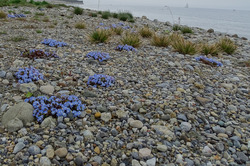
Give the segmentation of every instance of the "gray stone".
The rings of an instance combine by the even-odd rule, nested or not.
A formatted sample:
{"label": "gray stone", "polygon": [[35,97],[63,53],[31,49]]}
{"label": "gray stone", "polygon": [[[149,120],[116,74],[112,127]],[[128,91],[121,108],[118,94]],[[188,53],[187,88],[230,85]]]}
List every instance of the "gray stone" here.
{"label": "gray stone", "polygon": [[140,162],[134,159],[132,161],[132,166],[141,166],[141,164],[139,163]]}
{"label": "gray stone", "polygon": [[7,72],[6,77],[6,79],[10,80],[13,79],[13,74],[11,72]]}
{"label": "gray stone", "polygon": [[94,93],[90,91],[86,90],[85,89],[82,95],[84,97],[96,97],[98,96]]}
{"label": "gray stone", "polygon": [[240,161],[245,162],[247,162],[249,158],[242,152],[236,152],[237,155],[240,160]]}
{"label": "gray stone", "polygon": [[151,150],[147,148],[143,148],[139,150],[139,156],[142,158],[149,157],[151,154]]}
{"label": "gray stone", "polygon": [[164,82],[166,83],[157,84],[156,87],[164,88],[168,88],[170,86],[169,82]]}
{"label": "gray stone", "polygon": [[99,156],[94,156],[96,157],[92,157],[90,160],[90,161],[94,161],[98,163],[99,164],[103,163],[102,162],[102,158]]}
{"label": "gray stone", "polygon": [[40,160],[40,166],[51,166],[51,162],[49,158],[47,157],[41,157]]}
{"label": "gray stone", "polygon": [[13,152],[13,153],[17,153],[22,150],[25,146],[26,145],[22,142],[18,142],[15,146]]}
{"label": "gray stone", "polygon": [[99,106],[98,105],[96,109],[101,112],[107,112],[108,111],[107,107]]}
{"label": "gray stone", "polygon": [[156,158],[155,157],[146,161],[147,166],[155,166],[156,164]]}
{"label": "gray stone", "polygon": [[187,118],[185,114],[178,114],[177,117],[178,120],[187,121]]}
{"label": "gray stone", "polygon": [[139,102],[136,103],[131,106],[131,109],[136,112],[139,111],[139,110],[142,106],[143,105]]}
{"label": "gray stone", "polygon": [[225,128],[223,128],[217,125],[217,126],[212,127],[213,131],[218,134],[221,133],[225,133],[226,129],[225,131]]}
{"label": "gray stone", "polygon": [[77,166],[83,166],[84,165],[84,161],[82,157],[78,156],[77,156],[74,161],[74,162],[76,165]]}
{"label": "gray stone", "polygon": [[214,152],[207,146],[205,146],[202,151],[202,154],[207,157],[208,157],[212,156],[212,152]]}
{"label": "gray stone", "polygon": [[184,161],[186,162],[186,166],[193,166],[194,165],[194,161],[187,158],[186,157]]}
{"label": "gray stone", "polygon": [[40,89],[41,92],[48,95],[52,95],[54,92],[54,87],[50,85],[45,85],[47,86],[41,86]]}
{"label": "gray stone", "polygon": [[208,103],[209,101],[210,103],[210,100],[206,98],[198,96],[197,95],[196,100],[202,105],[204,105]]}
{"label": "gray stone", "polygon": [[86,129],[83,133],[84,138],[88,140],[95,138],[94,137],[91,131],[87,130]]}
{"label": "gray stone", "polygon": [[111,117],[111,113],[101,113],[101,121],[102,119],[105,123],[106,122],[110,121],[112,116]]}
{"label": "gray stone", "polygon": [[191,127],[192,127],[190,123],[188,122],[182,122],[180,126],[180,127],[182,130],[187,132],[190,131]]}
{"label": "gray stone", "polygon": [[33,145],[28,148],[28,152],[32,155],[36,155],[40,153],[41,151],[39,147],[35,145]]}
{"label": "gray stone", "polygon": [[223,143],[216,143],[216,148],[219,152],[223,152],[224,151],[224,147]]}
{"label": "gray stone", "polygon": [[24,93],[28,93],[29,92],[33,93],[33,92],[37,91],[37,86],[32,82],[28,83],[21,84],[19,90]]}
{"label": "gray stone", "polygon": [[54,119],[54,118],[50,116],[50,117],[45,118],[42,122],[41,125],[42,128],[47,128],[45,127],[54,128],[56,125],[56,119]]}
{"label": "gray stone", "polygon": [[133,120],[129,122],[129,125],[134,128],[142,128],[143,127],[143,123],[141,121],[137,120]]}
{"label": "gray stone", "polygon": [[0,78],[4,78],[6,76],[6,72],[4,71],[0,71]]}
{"label": "gray stone", "polygon": [[5,85],[8,85],[9,83],[10,82],[6,79],[5,79],[1,82]]}
{"label": "gray stone", "polygon": [[229,105],[228,108],[229,111],[237,111],[237,107],[233,105]]}
{"label": "gray stone", "polygon": [[67,128],[67,125],[63,123],[59,123],[58,126],[60,129],[64,129]]}
{"label": "gray stone", "polygon": [[3,104],[1,107],[1,112],[7,111],[6,110],[9,105],[7,104]]}
{"label": "gray stone", "polygon": [[176,163],[181,164],[183,164],[183,156],[181,154],[177,154],[176,161]]}
{"label": "gray stone", "polygon": [[7,129],[9,132],[13,132],[17,131],[23,127],[23,123],[20,119],[16,118],[11,120],[7,123]]}
{"label": "gray stone", "polygon": [[156,130],[160,131],[161,132],[165,135],[166,135],[169,141],[172,141],[170,140],[175,139],[175,134],[171,131],[165,126],[157,125],[152,125],[151,127]]}
{"label": "gray stone", "polygon": [[166,145],[159,145],[161,144],[157,145],[157,150],[163,152],[167,151],[167,149],[168,149]]}
{"label": "gray stone", "polygon": [[7,126],[7,123],[13,119],[16,118],[20,119],[23,123],[25,126],[29,121],[29,123],[33,122],[34,119],[33,114],[33,106],[31,104],[24,102],[22,102],[15,105],[8,110],[3,116],[2,120],[2,124],[5,126]]}

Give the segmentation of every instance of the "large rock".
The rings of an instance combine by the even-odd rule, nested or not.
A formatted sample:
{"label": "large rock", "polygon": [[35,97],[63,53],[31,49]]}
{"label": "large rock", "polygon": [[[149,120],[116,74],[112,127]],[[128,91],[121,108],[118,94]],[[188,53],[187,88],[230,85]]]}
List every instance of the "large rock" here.
{"label": "large rock", "polygon": [[14,119],[17,118],[22,121],[22,122],[25,126],[28,122],[32,122],[34,120],[33,113],[33,106],[30,104],[25,102],[21,102],[14,106],[9,109],[3,116],[2,121],[2,125],[6,127],[7,127],[8,122],[9,122]]}
{"label": "large rock", "polygon": [[45,85],[47,86],[41,86],[40,89],[41,92],[48,95],[52,95],[54,92],[54,87],[50,85]]}
{"label": "large rock", "polygon": [[17,131],[23,127],[23,123],[20,119],[16,118],[15,118],[11,120],[7,123],[7,129],[9,132],[13,132]]}
{"label": "large rock", "polygon": [[50,116],[50,117],[45,118],[41,124],[41,127],[46,128],[46,127],[53,128],[56,126],[56,119],[54,119],[54,118]]}
{"label": "large rock", "polygon": [[37,86],[32,82],[28,83],[21,84],[19,90],[24,93],[28,93],[29,92],[33,93],[33,92],[37,91]]}

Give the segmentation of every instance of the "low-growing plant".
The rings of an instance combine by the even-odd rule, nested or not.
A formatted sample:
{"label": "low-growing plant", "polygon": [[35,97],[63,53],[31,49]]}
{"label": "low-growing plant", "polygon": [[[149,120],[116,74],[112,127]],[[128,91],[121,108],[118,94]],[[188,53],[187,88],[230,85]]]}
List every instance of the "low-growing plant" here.
{"label": "low-growing plant", "polygon": [[86,56],[89,58],[92,58],[100,61],[100,62],[110,59],[110,57],[108,53],[103,52],[91,51],[93,52],[89,52]]}
{"label": "low-growing plant", "polygon": [[8,14],[7,17],[10,18],[23,18],[27,16],[23,14],[12,14],[14,15]]}
{"label": "low-growing plant", "polygon": [[24,41],[28,39],[22,36],[15,36],[11,38],[10,41],[17,42]]}
{"label": "low-growing plant", "polygon": [[186,40],[182,37],[177,35],[172,35],[170,38],[172,39],[171,42],[172,47],[178,52],[185,55],[185,54],[189,54],[192,55],[196,53],[197,52],[196,45],[190,41]]}
{"label": "low-growing plant", "polygon": [[27,57],[31,59],[39,59],[43,58],[44,59],[55,58],[59,58],[59,57],[54,51],[53,53],[44,51],[40,49],[33,49],[29,51],[27,50],[23,51],[21,54],[22,57]]}
{"label": "low-growing plant", "polygon": [[50,22],[49,17],[45,17],[45,19],[44,17],[42,21],[45,22],[49,22],[49,20]]}
{"label": "low-growing plant", "polygon": [[46,14],[41,12],[37,12],[36,11],[35,16],[44,16]]}
{"label": "low-growing plant", "polygon": [[111,28],[113,32],[117,35],[121,35],[123,31],[123,28],[122,27],[119,27],[115,28]]}
{"label": "low-growing plant", "polygon": [[118,13],[113,13],[112,16],[114,18],[118,18]]}
{"label": "low-growing plant", "polygon": [[195,58],[197,61],[200,61],[204,63],[205,64],[207,64],[213,66],[221,67],[224,65],[222,63],[215,60],[211,58],[208,58],[203,56],[200,56]]}
{"label": "low-growing plant", "polygon": [[89,16],[93,17],[97,17],[97,13],[90,13]]}
{"label": "low-growing plant", "polygon": [[121,40],[122,44],[126,45],[126,44],[134,47],[138,47],[141,43],[139,35],[134,33],[127,33],[127,34],[123,36]]}
{"label": "low-growing plant", "polygon": [[174,24],[172,28],[173,31],[178,31],[182,29],[182,27],[180,25],[176,24]]}
{"label": "low-growing plant", "polygon": [[7,17],[7,14],[2,11],[0,11],[0,19],[3,19]]}
{"label": "low-growing plant", "polygon": [[233,41],[230,39],[225,37],[221,39],[219,39],[221,40],[217,43],[220,49],[226,53],[228,54],[232,54],[236,51],[237,47]]}
{"label": "low-growing plant", "polygon": [[118,13],[118,19],[122,21],[132,20],[133,19],[133,15],[129,12],[122,12]]}
{"label": "low-growing plant", "polygon": [[183,26],[182,28],[181,26],[181,32],[184,34],[189,33],[193,33],[192,29],[191,28],[187,26]]}
{"label": "low-growing plant", "polygon": [[119,45],[114,49],[120,51],[126,50],[127,51],[136,51],[136,49],[132,46],[125,44],[127,45]]}
{"label": "low-growing plant", "polygon": [[170,38],[168,36],[162,35],[163,36],[154,35],[152,39],[151,43],[153,46],[162,47],[168,47],[170,43]]}
{"label": "low-growing plant", "polygon": [[201,48],[201,53],[205,55],[209,55],[209,54],[213,56],[218,55],[219,51],[218,46],[215,44],[210,45],[206,43],[205,43],[203,44],[202,44],[200,48]]}
{"label": "low-growing plant", "polygon": [[83,9],[79,7],[75,7],[74,12],[74,14],[78,15],[82,15],[83,13]]}
{"label": "low-growing plant", "polygon": [[36,33],[42,33],[42,30],[36,30]]}
{"label": "low-growing plant", "polygon": [[34,29],[39,28],[37,26],[30,24],[26,25],[25,25],[21,28],[28,29]]}
{"label": "low-growing plant", "polygon": [[8,33],[5,31],[0,31],[0,35],[4,35]]}
{"label": "low-growing plant", "polygon": [[15,77],[18,79],[18,83],[23,84],[23,83],[27,83],[40,80],[40,79],[43,80],[44,78],[43,74],[41,74],[38,70],[31,66],[32,67],[21,68],[18,70],[19,71],[15,73]]}
{"label": "low-growing plant", "polygon": [[147,27],[143,27],[142,30],[141,28],[139,32],[142,37],[147,38],[151,37],[153,34],[153,32]]}
{"label": "low-growing plant", "polygon": [[73,95],[63,95],[60,97],[52,96],[49,98],[45,96],[31,97],[24,100],[26,102],[30,103],[34,108],[33,112],[33,116],[35,117],[38,122],[42,122],[44,118],[51,116],[58,117],[62,116],[63,117],[76,117],[80,116],[82,111],[84,111],[85,107],[85,105],[79,100],[77,96]]}
{"label": "low-growing plant", "polygon": [[98,29],[96,30],[90,34],[89,39],[90,37],[91,42],[98,43],[102,43],[106,42],[109,38],[111,33],[110,32],[109,30],[103,29]]}
{"label": "low-growing plant", "polygon": [[47,45],[51,47],[63,47],[69,45],[67,43],[58,41],[53,39],[43,39],[45,40],[41,43]]}
{"label": "low-growing plant", "polygon": [[246,67],[250,67],[250,59],[246,61],[244,61]]}
{"label": "low-growing plant", "polygon": [[101,18],[106,19],[108,19],[111,15],[110,11],[104,11],[103,13],[102,11]]}
{"label": "low-growing plant", "polygon": [[89,78],[87,84],[88,85],[90,85],[94,87],[97,87],[98,85],[102,87],[109,87],[113,85],[114,85],[115,81],[116,80],[112,77],[107,75],[99,74],[94,74],[93,76],[89,76]]}
{"label": "low-growing plant", "polygon": [[101,14],[102,14],[102,11],[99,11],[96,13]]}
{"label": "low-growing plant", "polygon": [[75,24],[75,28],[80,29],[85,29],[86,27],[85,23],[83,22],[79,22]]}

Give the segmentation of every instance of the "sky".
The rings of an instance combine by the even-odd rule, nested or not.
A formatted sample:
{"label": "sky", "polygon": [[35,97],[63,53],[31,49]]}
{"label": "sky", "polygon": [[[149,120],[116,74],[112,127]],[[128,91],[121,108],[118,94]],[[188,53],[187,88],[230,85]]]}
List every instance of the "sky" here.
{"label": "sky", "polygon": [[[250,10],[250,0],[100,0],[100,3],[107,3],[111,4],[113,3],[123,5],[127,4],[136,5],[147,5],[145,6],[152,5],[156,5],[174,7],[183,7],[188,3],[190,8],[207,8],[226,9],[246,10]],[[96,3],[99,1],[97,0],[90,0],[93,4],[94,2]],[[88,3],[90,1],[88,0],[82,0]]]}

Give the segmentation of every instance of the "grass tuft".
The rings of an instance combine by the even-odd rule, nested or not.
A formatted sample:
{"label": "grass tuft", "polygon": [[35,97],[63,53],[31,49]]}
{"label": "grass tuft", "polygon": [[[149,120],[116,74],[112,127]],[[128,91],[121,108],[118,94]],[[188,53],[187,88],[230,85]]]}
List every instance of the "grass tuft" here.
{"label": "grass tuft", "polygon": [[112,31],[117,35],[121,35],[123,31],[123,28],[122,27],[118,27],[116,28],[112,28]]}
{"label": "grass tuft", "polygon": [[132,21],[133,19],[133,15],[129,12],[122,12],[118,13],[118,14],[117,18],[122,21],[130,21],[128,20]]}
{"label": "grass tuft", "polygon": [[181,26],[181,32],[184,34],[189,33],[193,33],[192,29],[191,28],[187,26],[183,26],[182,28]]}
{"label": "grass tuft", "polygon": [[78,15],[82,15],[83,13],[83,9],[79,7],[75,7],[74,12],[74,14]]}
{"label": "grass tuft", "polygon": [[154,35],[152,39],[151,44],[154,46],[161,47],[165,47],[169,46],[170,42],[170,38],[169,37],[164,35],[165,36],[162,36]]}
{"label": "grass tuft", "polygon": [[93,17],[97,17],[97,13],[90,13],[89,16]]}
{"label": "grass tuft", "polygon": [[181,26],[177,24],[174,24],[172,28],[173,31],[177,31],[181,30]]}
{"label": "grass tuft", "polygon": [[75,28],[80,29],[85,29],[86,27],[85,23],[83,22],[79,22],[75,24]]}
{"label": "grass tuft", "polygon": [[16,37],[12,37],[10,40],[10,41],[17,42],[28,40],[24,37],[22,36],[14,36]]}
{"label": "grass tuft", "polygon": [[36,33],[42,33],[42,30],[36,30]]}
{"label": "grass tuft", "polygon": [[2,11],[0,11],[0,19],[3,19],[7,17],[7,14]]}
{"label": "grass tuft", "polygon": [[126,45],[126,44],[134,47],[138,47],[141,43],[139,35],[134,33],[128,33],[124,36],[123,36],[121,40],[122,44]]}
{"label": "grass tuft", "polygon": [[186,54],[192,55],[196,53],[197,51],[196,45],[190,41],[186,40],[182,37],[177,34],[173,34],[172,36],[171,34],[171,38],[170,36],[172,42],[171,43],[171,44],[175,51],[179,52],[180,53],[185,55]]}
{"label": "grass tuft", "polygon": [[223,38],[217,43],[220,49],[226,53],[231,55],[232,54],[236,51],[237,47],[234,42],[230,39],[225,37],[226,38]]}
{"label": "grass tuft", "polygon": [[102,29],[98,29],[96,30],[90,34],[90,41],[94,43],[105,43],[109,38],[110,34],[111,34],[109,30]]}
{"label": "grass tuft", "polygon": [[103,11],[101,15],[101,18],[105,19],[109,19],[109,18],[112,14],[111,15],[110,11]]}
{"label": "grass tuft", "polygon": [[143,38],[150,38],[152,36],[153,32],[147,27],[144,27],[141,29],[140,30],[139,32],[140,34]]}
{"label": "grass tuft", "polygon": [[205,55],[209,55],[209,54],[213,56],[214,56],[218,55],[219,51],[218,46],[215,44],[210,45],[206,43],[204,44],[202,44],[200,48],[201,48],[201,53],[203,53]]}

